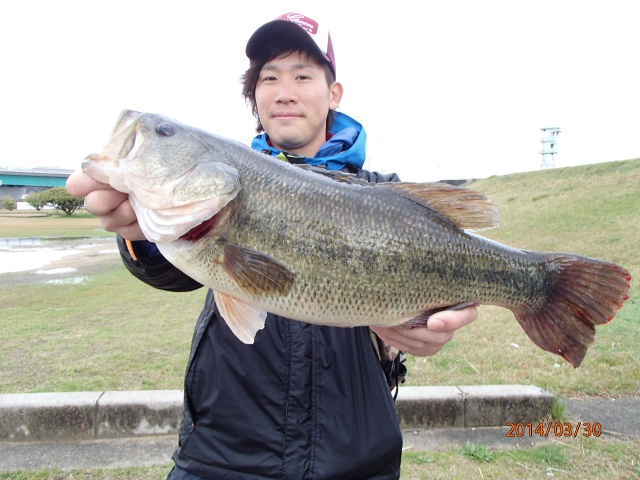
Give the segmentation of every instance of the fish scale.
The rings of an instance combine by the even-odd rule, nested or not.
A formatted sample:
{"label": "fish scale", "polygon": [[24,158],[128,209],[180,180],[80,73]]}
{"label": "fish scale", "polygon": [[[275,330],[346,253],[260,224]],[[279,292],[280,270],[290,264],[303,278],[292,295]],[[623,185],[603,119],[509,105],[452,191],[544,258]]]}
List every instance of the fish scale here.
{"label": "fish scale", "polygon": [[306,166],[295,166],[254,151],[245,146],[158,115],[127,111],[123,112],[103,153],[88,156],[82,166],[87,174],[129,195],[143,232],[171,263],[199,282],[213,289],[219,311],[239,340],[252,344],[269,312],[305,322],[343,327],[366,326],[419,326],[436,310],[470,304],[491,304],[510,309],[533,342],[578,367],[595,338],[595,326],[609,322],[629,297],[631,277],[626,269],[614,264],[572,254],[523,251],[485,238],[469,231],[497,226],[497,210],[485,196],[471,190],[450,185],[402,183],[369,184],[347,174]]}

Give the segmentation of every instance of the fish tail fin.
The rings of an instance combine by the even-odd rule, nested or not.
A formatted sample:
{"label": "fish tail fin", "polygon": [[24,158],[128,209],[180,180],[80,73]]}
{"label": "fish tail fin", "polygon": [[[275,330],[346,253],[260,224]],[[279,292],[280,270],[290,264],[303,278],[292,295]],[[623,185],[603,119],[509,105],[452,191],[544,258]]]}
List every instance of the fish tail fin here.
{"label": "fish tail fin", "polygon": [[554,280],[553,290],[547,300],[546,304],[534,311],[512,309],[513,313],[531,340],[542,349],[560,355],[575,367],[580,365],[587,351],[595,342],[595,326],[605,324],[612,320],[625,301],[630,298],[630,273],[621,266],[575,255],[554,253],[544,255],[545,261],[549,264]]}

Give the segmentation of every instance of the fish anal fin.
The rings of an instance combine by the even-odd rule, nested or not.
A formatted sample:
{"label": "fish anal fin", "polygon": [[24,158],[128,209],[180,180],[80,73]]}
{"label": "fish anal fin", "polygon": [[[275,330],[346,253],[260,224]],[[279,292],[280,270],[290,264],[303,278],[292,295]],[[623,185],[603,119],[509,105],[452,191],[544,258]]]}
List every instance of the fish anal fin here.
{"label": "fish anal fin", "polygon": [[515,316],[531,340],[542,349],[560,355],[577,368],[583,360],[589,347],[595,343],[595,326],[610,322],[630,295],[630,283],[631,277],[628,271],[619,265],[570,254],[553,253],[545,255],[545,260],[550,264],[555,277],[549,296],[543,307],[533,311],[512,309]]}
{"label": "fish anal fin", "polygon": [[246,344],[253,344],[256,335],[258,331],[264,328],[267,312],[258,308],[252,306],[236,298],[229,295],[214,291],[214,299],[220,313],[226,323],[239,340]]}
{"label": "fish anal fin", "polygon": [[250,295],[258,296],[267,295],[287,295],[292,288],[295,278],[295,274],[282,264],[269,256],[248,248],[236,245],[232,243],[226,243],[224,247],[224,256],[223,265],[225,269],[243,291]]}
{"label": "fish anal fin", "polygon": [[401,328],[410,328],[427,327],[428,319],[436,313],[446,310],[461,310],[468,307],[476,307],[480,305],[480,303],[474,300],[470,300],[456,305],[446,306],[431,309],[423,311],[407,322],[398,326]]}
{"label": "fish anal fin", "polygon": [[406,197],[446,217],[457,227],[461,229],[478,231],[498,227],[500,222],[497,208],[486,196],[474,190],[441,182],[433,183],[411,183],[402,182],[380,184],[379,187],[392,189]]}

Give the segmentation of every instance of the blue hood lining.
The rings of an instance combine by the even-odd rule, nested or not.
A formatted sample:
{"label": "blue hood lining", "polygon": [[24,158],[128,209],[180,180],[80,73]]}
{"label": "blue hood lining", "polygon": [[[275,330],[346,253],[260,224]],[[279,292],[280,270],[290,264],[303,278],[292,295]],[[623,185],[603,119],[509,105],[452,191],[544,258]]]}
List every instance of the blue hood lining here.
{"label": "blue hood lining", "polygon": [[[322,146],[314,158],[304,158],[304,162],[314,166],[324,166],[329,170],[341,170],[348,166],[359,170],[363,167],[366,156],[366,133],[361,124],[347,115],[336,111],[333,126],[331,130],[332,137]],[[274,156],[280,155],[281,151],[269,145],[268,137],[266,133],[254,137],[251,146],[254,150],[270,152]]]}

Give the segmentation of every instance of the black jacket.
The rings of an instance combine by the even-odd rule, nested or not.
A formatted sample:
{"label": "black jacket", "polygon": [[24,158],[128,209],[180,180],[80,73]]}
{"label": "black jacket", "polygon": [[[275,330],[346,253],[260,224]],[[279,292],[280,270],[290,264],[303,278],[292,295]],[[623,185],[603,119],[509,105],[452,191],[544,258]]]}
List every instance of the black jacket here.
{"label": "black jacket", "polygon": [[[368,327],[341,328],[312,325],[269,314],[264,329],[258,332],[254,345],[244,345],[231,332],[217,310],[211,289],[196,325],[185,381],[185,402],[180,443],[173,457],[175,464],[188,471],[211,479],[397,479],[400,475],[402,439],[390,390],[373,347]],[[136,277],[157,288],[175,291],[188,291],[202,286],[166,262],[152,243],[133,242],[138,260],[133,260],[120,237],[119,244],[125,265]],[[357,175],[373,181],[396,181],[397,177],[362,171]]]}

